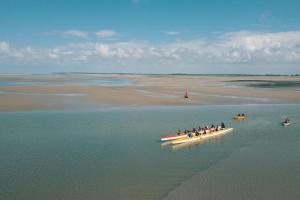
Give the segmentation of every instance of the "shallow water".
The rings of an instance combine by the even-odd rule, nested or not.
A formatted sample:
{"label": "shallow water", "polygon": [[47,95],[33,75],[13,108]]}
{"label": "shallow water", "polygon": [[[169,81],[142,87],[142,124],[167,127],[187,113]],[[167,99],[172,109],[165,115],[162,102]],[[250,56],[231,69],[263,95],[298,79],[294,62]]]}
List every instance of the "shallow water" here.
{"label": "shallow water", "polygon": [[253,80],[249,79],[251,80],[239,80],[229,81],[225,83],[225,86],[232,87],[245,87],[264,88],[273,89],[280,88],[284,88],[294,90],[299,90],[300,86],[300,81],[286,81],[276,80],[278,81],[270,80]]}
{"label": "shallow water", "polygon": [[21,92],[5,91],[0,91],[0,96],[1,94],[6,95],[23,95],[28,96],[26,95],[33,96],[64,96],[71,97],[84,96],[87,94],[79,93],[37,93],[25,92]]}
{"label": "shallow water", "polygon": [[[291,196],[300,198],[300,193],[297,189],[300,185],[300,161],[299,157],[300,129],[300,105],[245,105],[241,106],[153,107],[143,108],[124,108],[102,109],[91,111],[57,112],[34,112],[0,113],[0,199],[40,199],[73,199],[161,199],[179,188],[181,184],[203,173],[218,167],[223,169],[224,162],[238,166],[248,155],[259,155],[260,173],[278,174],[284,184],[289,185]],[[227,126],[234,127],[234,131],[221,138],[175,150],[170,146],[162,147],[159,141],[159,137],[180,129],[190,128],[211,123],[219,123],[223,120]],[[249,182],[245,182],[245,187],[249,189],[249,184],[260,185],[267,185],[266,194],[279,189],[270,175],[262,179],[254,178]],[[214,186],[214,190],[206,190],[205,197],[213,197],[218,191],[223,192],[222,185],[199,181],[199,184]],[[251,171],[255,165],[245,165],[236,169],[236,177],[249,177],[244,171]],[[231,117],[240,111],[249,114],[249,119],[243,122],[232,121]],[[280,127],[281,116],[288,115],[293,123],[289,128]],[[217,171],[220,176],[214,172],[204,177],[219,177],[219,182],[228,182],[228,177],[222,176],[222,170]],[[271,166],[276,160],[276,166],[266,168],[260,166]],[[263,149],[267,149],[267,153],[259,154]],[[284,150],[278,152],[278,147]],[[266,200],[271,195],[266,195]]]}
{"label": "shallow water", "polygon": [[123,78],[106,78],[100,77],[102,78],[90,77],[81,77],[79,78],[74,78],[63,80],[57,81],[59,80],[45,81],[38,81],[40,80],[32,81],[1,81],[0,79],[0,86],[10,87],[13,86],[41,86],[45,87],[64,86],[119,86],[124,86],[131,85],[133,82],[131,80]]}

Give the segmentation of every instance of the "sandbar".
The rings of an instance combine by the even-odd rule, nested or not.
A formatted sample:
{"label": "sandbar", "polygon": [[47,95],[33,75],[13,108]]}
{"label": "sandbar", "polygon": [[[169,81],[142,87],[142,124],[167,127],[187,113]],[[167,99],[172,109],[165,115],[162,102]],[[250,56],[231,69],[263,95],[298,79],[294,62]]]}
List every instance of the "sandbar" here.
{"label": "sandbar", "polygon": [[[15,111],[40,110],[48,110],[89,109],[105,107],[124,106],[174,106],[197,105],[226,105],[284,103],[300,103],[300,92],[299,88],[288,87],[268,88],[248,87],[244,85],[238,85],[237,83],[249,80],[254,81],[300,81],[300,77],[294,76],[246,76],[178,75],[150,75],[128,74],[60,74],[38,75],[6,75],[2,74],[0,77],[0,111],[4,112]],[[128,80],[130,84],[89,84],[89,80],[107,80],[111,80],[112,83],[116,80]],[[186,99],[183,96],[185,89],[188,89],[190,98]]]}

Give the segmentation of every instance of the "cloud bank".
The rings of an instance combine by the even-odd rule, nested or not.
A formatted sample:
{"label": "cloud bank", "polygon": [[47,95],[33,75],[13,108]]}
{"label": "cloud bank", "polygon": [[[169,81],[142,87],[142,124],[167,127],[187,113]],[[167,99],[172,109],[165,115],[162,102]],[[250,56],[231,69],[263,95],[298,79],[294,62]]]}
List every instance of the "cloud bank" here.
{"label": "cloud bank", "polygon": [[77,37],[85,39],[88,37],[88,33],[84,31],[78,30],[67,30],[61,33],[63,34],[61,35],[65,36],[69,37],[69,36],[73,37]]}
{"label": "cloud bank", "polygon": [[[96,42],[83,42],[68,44],[47,49],[34,48],[29,46],[25,47],[17,47],[4,41],[0,41],[0,58],[4,59],[8,64],[14,62],[33,64],[41,64],[46,63],[54,65],[78,65],[101,66],[120,66],[124,67],[139,66],[142,68],[151,68],[151,66],[172,67],[179,69],[184,67],[221,66],[237,65],[241,66],[245,65],[249,66],[278,65],[286,66],[300,64],[300,31],[294,31],[270,33],[261,33],[249,32],[243,31],[223,34],[213,39],[199,39],[170,42],[168,43],[155,43],[147,41],[138,41]],[[99,37],[110,37],[116,33],[107,31],[98,32]],[[80,33],[72,32],[71,33],[80,37],[86,37]]]}
{"label": "cloud bank", "polygon": [[8,43],[3,41],[1,42],[0,40],[0,54],[2,52],[3,53],[8,52],[10,47]]}
{"label": "cloud bank", "polygon": [[97,31],[95,34],[100,38],[107,38],[112,37],[116,35],[116,31],[112,30],[99,30],[101,31]]}

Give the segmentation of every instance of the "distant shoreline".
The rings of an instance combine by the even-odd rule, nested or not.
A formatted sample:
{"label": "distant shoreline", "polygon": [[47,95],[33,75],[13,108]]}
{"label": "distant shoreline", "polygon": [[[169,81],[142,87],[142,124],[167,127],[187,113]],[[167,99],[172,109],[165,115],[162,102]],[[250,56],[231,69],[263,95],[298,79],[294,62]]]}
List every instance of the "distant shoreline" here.
{"label": "distant shoreline", "polygon": [[126,73],[110,72],[106,73],[94,72],[52,72],[50,73],[0,73],[0,76],[21,75],[70,75],[74,74],[87,75],[113,75],[153,75],[172,76],[230,76],[228,77],[234,76],[232,77],[239,76],[276,76],[274,77],[281,76],[285,76],[289,77],[300,76],[300,73],[290,74],[238,74],[234,74],[230,73],[226,74],[220,73],[221,74],[209,73],[203,73],[205,74],[197,73]]}

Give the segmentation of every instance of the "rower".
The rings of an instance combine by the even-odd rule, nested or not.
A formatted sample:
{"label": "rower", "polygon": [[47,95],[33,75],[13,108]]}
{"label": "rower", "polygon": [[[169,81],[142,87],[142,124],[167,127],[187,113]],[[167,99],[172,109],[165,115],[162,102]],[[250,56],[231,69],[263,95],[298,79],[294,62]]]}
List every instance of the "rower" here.
{"label": "rower", "polygon": [[225,125],[222,121],[221,126],[221,128],[224,129],[225,127]]}
{"label": "rower", "polygon": [[202,130],[200,126],[199,125],[198,130],[200,132]]}

